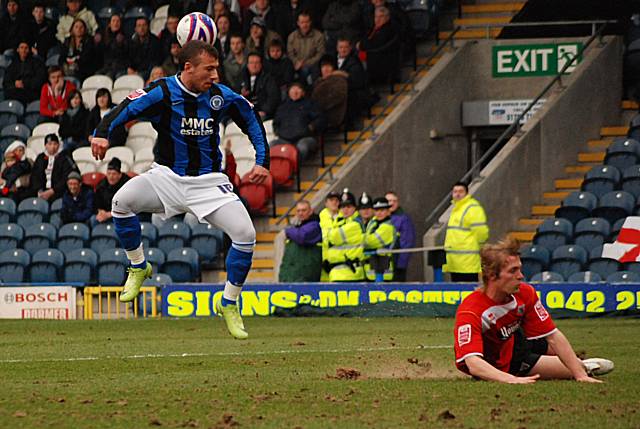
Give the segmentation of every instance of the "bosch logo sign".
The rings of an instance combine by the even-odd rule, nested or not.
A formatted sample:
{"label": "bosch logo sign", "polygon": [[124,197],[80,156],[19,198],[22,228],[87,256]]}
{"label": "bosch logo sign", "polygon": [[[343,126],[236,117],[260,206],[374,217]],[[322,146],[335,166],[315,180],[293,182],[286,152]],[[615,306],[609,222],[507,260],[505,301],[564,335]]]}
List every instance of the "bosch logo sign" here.
{"label": "bosch logo sign", "polygon": [[69,297],[67,292],[51,292],[47,293],[41,292],[38,293],[26,292],[24,293],[6,293],[4,296],[4,302],[8,304],[17,303],[30,303],[61,302],[69,302]]}

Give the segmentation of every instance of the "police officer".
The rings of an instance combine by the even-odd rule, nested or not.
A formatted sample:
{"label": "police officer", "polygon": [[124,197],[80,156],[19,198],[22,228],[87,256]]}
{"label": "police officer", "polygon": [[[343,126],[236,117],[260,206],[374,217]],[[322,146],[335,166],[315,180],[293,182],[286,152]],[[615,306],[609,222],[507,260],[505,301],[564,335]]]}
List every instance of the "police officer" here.
{"label": "police officer", "polygon": [[356,198],[346,188],[340,198],[340,213],[335,219],[327,236],[327,259],[322,262],[329,275],[329,281],[336,282],[363,281],[364,277],[363,261],[364,257],[364,230],[362,221],[356,208]]}
{"label": "police officer", "polygon": [[373,217],[374,213],[373,208],[373,201],[366,192],[363,192],[359,200],[358,207],[358,211],[363,221],[363,224],[365,228],[369,222]]}
{"label": "police officer", "polygon": [[[324,262],[329,257],[327,256],[328,234],[332,226],[335,219],[339,213],[339,203],[341,194],[337,192],[330,192],[325,199],[325,207],[319,214],[319,220],[322,233],[322,259]],[[329,282],[329,274],[324,265],[322,266],[320,282]]]}
{"label": "police officer", "polygon": [[365,264],[365,271],[366,279],[370,281],[392,281],[394,272],[393,259],[392,255],[376,254],[377,249],[392,249],[396,244],[399,237],[394,225],[391,221],[391,214],[390,209],[391,205],[386,198],[380,197],[373,201],[372,208],[374,212],[374,217],[367,225],[365,235],[365,255],[369,256]]}

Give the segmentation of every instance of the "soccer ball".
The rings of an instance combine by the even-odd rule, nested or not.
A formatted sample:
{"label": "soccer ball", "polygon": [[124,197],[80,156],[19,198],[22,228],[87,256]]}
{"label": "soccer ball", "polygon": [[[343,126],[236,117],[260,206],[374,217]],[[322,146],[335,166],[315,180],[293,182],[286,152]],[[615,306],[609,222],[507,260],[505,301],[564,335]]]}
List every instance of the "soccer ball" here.
{"label": "soccer ball", "polygon": [[182,47],[188,42],[192,40],[200,40],[212,45],[214,44],[217,37],[217,28],[212,18],[205,14],[198,12],[194,12],[186,15],[179,21],[176,34],[179,43]]}

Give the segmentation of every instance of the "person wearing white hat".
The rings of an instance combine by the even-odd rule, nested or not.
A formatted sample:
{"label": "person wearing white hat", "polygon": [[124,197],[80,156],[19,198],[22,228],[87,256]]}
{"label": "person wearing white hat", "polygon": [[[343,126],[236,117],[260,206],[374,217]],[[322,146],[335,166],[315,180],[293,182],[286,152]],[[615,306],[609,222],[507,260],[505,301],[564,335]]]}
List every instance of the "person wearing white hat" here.
{"label": "person wearing white hat", "polygon": [[25,157],[25,152],[26,146],[21,140],[16,140],[7,147],[4,153],[4,161],[0,181],[1,191],[0,191],[3,197],[13,197],[15,192],[20,185],[20,177],[29,174],[31,170],[31,165]]}

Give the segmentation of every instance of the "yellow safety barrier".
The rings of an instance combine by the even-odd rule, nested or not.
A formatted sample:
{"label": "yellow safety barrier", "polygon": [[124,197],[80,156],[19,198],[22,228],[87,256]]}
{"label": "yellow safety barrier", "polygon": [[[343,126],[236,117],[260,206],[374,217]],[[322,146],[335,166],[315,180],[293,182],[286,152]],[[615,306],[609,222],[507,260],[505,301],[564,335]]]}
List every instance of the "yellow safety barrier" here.
{"label": "yellow safety barrier", "polygon": [[[131,303],[123,303],[119,301],[119,295],[123,290],[123,286],[96,286],[96,287],[84,287],[84,320],[92,320],[95,314],[100,321],[104,318],[109,319],[127,319],[130,317],[136,318],[141,317],[158,317],[157,304],[158,295],[156,286],[143,286],[137,298]],[[138,300],[142,300],[140,305],[141,314],[139,314],[139,309]],[[94,298],[97,298],[97,304],[94,308]],[[150,298],[150,309],[148,303],[148,298]],[[93,310],[97,306],[97,313]]]}

